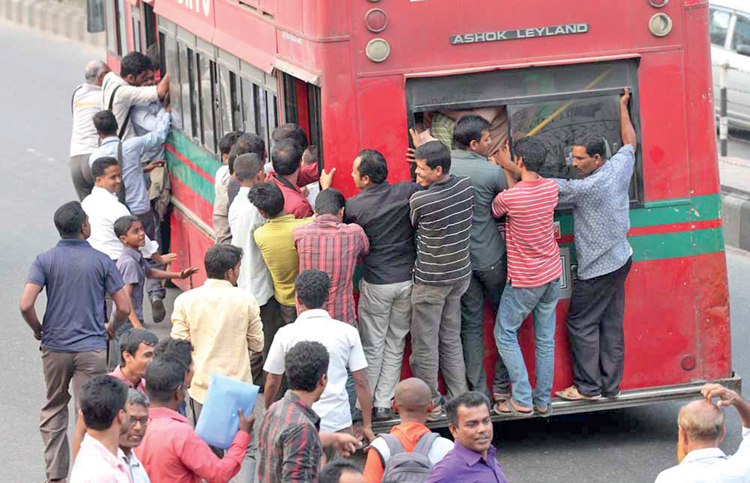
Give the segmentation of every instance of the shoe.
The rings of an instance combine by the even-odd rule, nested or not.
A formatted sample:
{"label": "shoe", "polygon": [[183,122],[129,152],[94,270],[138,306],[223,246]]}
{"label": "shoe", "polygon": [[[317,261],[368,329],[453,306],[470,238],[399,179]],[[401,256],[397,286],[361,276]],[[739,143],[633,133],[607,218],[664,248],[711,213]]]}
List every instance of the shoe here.
{"label": "shoe", "polygon": [[602,398],[609,399],[615,399],[622,395],[622,391],[618,391],[617,393],[613,394],[602,394]]}
{"label": "shoe", "polygon": [[434,422],[439,421],[445,418],[444,407],[445,402],[442,397],[439,402],[435,405],[430,413],[427,418],[428,422]]}
{"label": "shoe", "polygon": [[155,297],[151,299],[152,316],[154,323],[159,323],[163,321],[166,315],[166,311],[164,306],[163,299]]}
{"label": "shoe", "polygon": [[381,408],[375,407],[377,408],[373,408],[372,417],[372,421],[385,421],[392,420],[396,418],[395,413],[389,408]]}

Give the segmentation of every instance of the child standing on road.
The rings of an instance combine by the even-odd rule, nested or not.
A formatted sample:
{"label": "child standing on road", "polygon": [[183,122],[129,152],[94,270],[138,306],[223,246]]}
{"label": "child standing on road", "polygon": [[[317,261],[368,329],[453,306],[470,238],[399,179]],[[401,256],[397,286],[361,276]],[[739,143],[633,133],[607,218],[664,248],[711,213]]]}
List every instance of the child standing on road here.
{"label": "child standing on road", "polygon": [[[178,272],[171,272],[155,269],[150,267],[139,250],[139,248],[145,246],[145,234],[142,223],[136,216],[124,216],[117,219],[114,224],[114,232],[123,244],[124,248],[116,263],[117,268],[123,278],[125,294],[131,299],[132,309],[128,321],[120,328],[119,333],[123,332],[131,327],[142,328],[144,324],[142,311],[143,303],[144,284],[146,278],[159,279],[170,279],[177,278],[184,279],[198,272],[197,268],[191,267]],[[115,355],[120,353],[116,350]]]}
{"label": "child standing on road", "polygon": [[[500,354],[508,370],[512,385],[512,398],[506,402],[497,402],[495,412],[529,414],[533,411],[532,403],[540,415],[547,416],[551,413],[550,401],[554,372],[554,337],[556,324],[555,311],[560,294],[560,279],[562,272],[558,246],[554,237],[554,210],[558,203],[558,185],[552,180],[543,178],[537,172],[543,167],[548,151],[539,140],[524,137],[514,144],[515,157],[511,162],[507,145],[501,154],[505,158],[501,164],[515,163],[520,173],[520,180],[506,167],[509,188],[498,195],[493,202],[492,209],[494,217],[506,216],[506,226],[508,269],[508,280],[500,301],[494,333]],[[535,342],[536,386],[532,393],[524,360],[518,342],[518,329],[531,312],[533,313]]]}

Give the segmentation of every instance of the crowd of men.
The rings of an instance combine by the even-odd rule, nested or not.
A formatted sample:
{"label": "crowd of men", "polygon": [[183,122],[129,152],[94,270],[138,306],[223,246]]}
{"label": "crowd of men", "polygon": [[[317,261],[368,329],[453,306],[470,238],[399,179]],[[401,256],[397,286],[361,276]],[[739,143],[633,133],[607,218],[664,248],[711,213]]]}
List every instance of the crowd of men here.
{"label": "crowd of men", "polygon": [[[375,150],[363,150],[353,159],[351,176],[360,193],[348,199],[332,185],[335,169],[325,172],[318,166],[317,151],[299,125],[285,124],[273,131],[270,158],[262,136],[232,131],[218,143],[223,166],[216,172],[213,220],[217,243],[204,254],[205,284],[177,296],[171,316],[171,335],[162,342],[144,327],[143,296],[148,293],[155,323],[165,319],[163,279],[191,277],[199,268],[168,271],[175,254],[161,254],[156,240],[163,192],[149,193],[149,185],[165,185],[151,174],[164,166],[164,144],[170,124],[166,75],[155,85],[154,63],[140,53],[125,55],[119,76],[99,61],[87,65],[86,83],[74,92],[71,173],[80,202],[66,202],[53,215],[61,241],[33,261],[20,306],[24,318],[41,344],[47,399],[40,416],[48,482],[67,481],[71,462],[67,430],[71,380],[77,418],[70,482],[236,482],[393,481],[507,481],[492,445],[492,413],[552,415],[555,316],[562,268],[552,222],[558,202],[573,207],[579,268],[567,321],[573,359],[574,385],[556,394],[563,399],[592,401],[619,397],[625,353],[623,330],[625,283],[633,254],[627,239],[629,194],[637,140],[629,114],[627,89],[620,101],[622,148],[608,160],[602,138],[588,137],[573,147],[574,163],[582,179],[554,180],[539,175],[548,155],[544,144],[529,137],[495,148],[490,120],[471,112],[436,126],[436,140],[413,133],[415,148],[409,152],[416,180],[389,184],[387,159]],[[680,416],[681,467],[663,472],[658,481],[687,481],[685,464],[709,465],[695,454],[723,437],[723,414],[713,400],[738,407],[746,440],[723,481],[742,475],[750,434],[748,403],[723,387],[707,386],[704,402],[690,404]],[[238,430],[228,450],[210,446],[195,433],[214,373],[262,386],[264,417],[256,437],[253,416],[239,413]],[[492,386],[488,387],[483,366],[485,303],[496,313],[494,332],[499,357]],[[518,339],[519,326],[531,313],[534,325],[536,385],[532,390]],[[342,459],[360,448],[363,441],[370,444],[364,471]],[[446,418],[454,443],[430,431],[425,423]],[[407,336],[411,335],[411,378],[400,380]],[[372,422],[401,419],[388,435],[375,436]],[[41,324],[33,303],[44,288],[48,304]],[[363,265],[358,304],[354,301],[354,271],[359,260]],[[453,135],[447,147],[443,130]],[[446,398],[438,389],[441,375]]]}

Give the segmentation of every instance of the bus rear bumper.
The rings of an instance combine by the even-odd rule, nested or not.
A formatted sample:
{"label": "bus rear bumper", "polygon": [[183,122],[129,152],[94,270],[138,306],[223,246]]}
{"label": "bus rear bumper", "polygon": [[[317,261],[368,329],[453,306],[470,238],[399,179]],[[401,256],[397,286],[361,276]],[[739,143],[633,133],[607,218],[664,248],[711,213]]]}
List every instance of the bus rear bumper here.
{"label": "bus rear bumper", "polygon": [[[618,398],[603,398],[595,402],[585,401],[567,401],[557,398],[552,400],[553,415],[556,416],[589,412],[611,410],[648,405],[656,403],[692,399],[700,397],[702,387],[707,383],[717,383],[741,393],[742,379],[739,374],[733,373],[732,377],[715,380],[700,380],[685,384],[656,387],[623,391]],[[493,414],[492,418],[493,422],[505,421],[519,419],[527,419],[540,416],[535,413],[531,416],[516,414],[500,415]],[[387,432],[394,425],[399,424],[400,420],[393,420],[373,423],[375,433]],[[428,422],[427,426],[434,428],[447,427],[447,420],[443,419],[435,422]]]}

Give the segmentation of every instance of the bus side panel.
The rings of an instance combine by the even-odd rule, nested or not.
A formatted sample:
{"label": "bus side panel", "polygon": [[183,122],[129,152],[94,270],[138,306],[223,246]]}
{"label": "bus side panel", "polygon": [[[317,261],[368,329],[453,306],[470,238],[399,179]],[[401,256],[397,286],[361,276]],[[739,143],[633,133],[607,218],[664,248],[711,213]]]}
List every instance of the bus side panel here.
{"label": "bus side panel", "polygon": [[207,250],[214,245],[215,241],[202,231],[193,223],[188,223],[187,227],[190,240],[189,246],[191,266],[199,268],[199,272],[191,277],[191,288],[202,286],[207,278],[206,274],[204,261]]}
{"label": "bus side panel", "polygon": [[685,37],[685,76],[688,120],[688,142],[690,157],[690,171],[691,189],[694,195],[715,194],[720,192],[717,155],[713,84],[711,74],[711,58],[710,45],[704,33],[708,30],[708,1],[699,8],[691,8],[685,10],[686,27],[688,32],[700,32],[704,35],[689,35]]}
{"label": "bus side panel", "polygon": [[639,105],[641,120],[641,145],[642,149],[644,194],[646,201],[683,197],[689,196],[688,143],[686,138],[685,113],[686,109],[683,85],[682,54],[678,51],[648,53],[644,56],[639,66]]}
{"label": "bus side panel", "polygon": [[[177,260],[171,264],[170,269],[176,271],[191,267],[190,240],[190,233],[188,227],[190,223],[182,212],[173,208],[171,213],[170,230],[170,251],[177,255]],[[190,289],[190,280],[174,279],[171,281],[183,291]]]}
{"label": "bus side panel", "polygon": [[694,257],[694,266],[693,275],[695,290],[695,318],[700,342],[700,346],[698,355],[702,379],[714,379],[730,377],[732,373],[731,366],[731,338],[726,264],[725,251],[715,253],[703,255]]}
{"label": "bus side panel", "polygon": [[[401,76],[384,77],[361,79],[358,84],[360,103],[360,120],[362,134],[361,145],[381,152],[388,159],[389,171],[389,182],[393,183],[410,179],[410,169],[405,157],[405,153],[408,146],[407,127],[407,120],[403,110],[406,105],[404,81]],[[354,188],[353,182],[349,176],[346,181],[347,187]]]}

